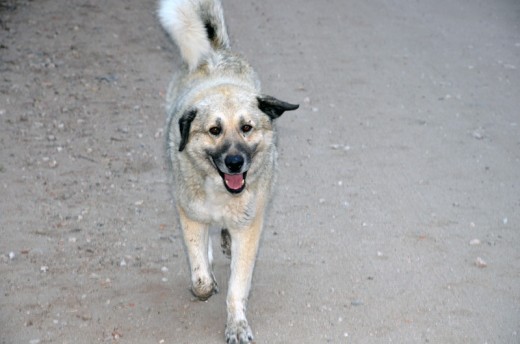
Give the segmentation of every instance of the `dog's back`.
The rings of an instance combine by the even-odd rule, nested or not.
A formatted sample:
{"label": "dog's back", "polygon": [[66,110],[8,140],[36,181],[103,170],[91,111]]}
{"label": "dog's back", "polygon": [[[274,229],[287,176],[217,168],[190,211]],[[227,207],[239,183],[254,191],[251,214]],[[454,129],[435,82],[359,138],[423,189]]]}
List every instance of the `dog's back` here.
{"label": "dog's back", "polygon": [[170,120],[183,108],[184,100],[190,97],[190,93],[199,92],[206,88],[211,88],[224,83],[239,85],[242,89],[249,89],[253,92],[260,92],[260,82],[255,72],[245,59],[231,51],[222,8],[220,0],[160,0],[158,14],[161,23],[164,29],[171,37],[179,48],[183,61],[187,67],[177,72],[168,90],[167,103],[176,105],[176,109],[168,109]]}

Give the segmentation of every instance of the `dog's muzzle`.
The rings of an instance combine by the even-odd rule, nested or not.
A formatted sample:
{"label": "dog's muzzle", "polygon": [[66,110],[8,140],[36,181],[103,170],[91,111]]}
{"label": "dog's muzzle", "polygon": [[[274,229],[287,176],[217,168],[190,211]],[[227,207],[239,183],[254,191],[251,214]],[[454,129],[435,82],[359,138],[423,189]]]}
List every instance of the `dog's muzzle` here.
{"label": "dog's muzzle", "polygon": [[223,180],[224,185],[229,192],[235,194],[239,194],[245,189],[246,185],[246,181],[247,171],[242,172],[245,162],[244,156],[238,155],[227,155],[224,160],[225,168],[220,168],[219,164],[215,162],[218,171]]}

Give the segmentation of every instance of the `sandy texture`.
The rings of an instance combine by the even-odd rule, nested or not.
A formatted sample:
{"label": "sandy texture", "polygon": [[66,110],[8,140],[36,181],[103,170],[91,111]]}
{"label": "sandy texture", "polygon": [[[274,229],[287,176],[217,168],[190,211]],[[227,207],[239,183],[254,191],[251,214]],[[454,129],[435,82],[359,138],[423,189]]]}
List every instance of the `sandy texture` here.
{"label": "sandy texture", "polygon": [[[281,155],[277,193],[263,237],[249,305],[249,319],[258,343],[519,343],[520,339],[520,2],[510,0],[368,1],[224,1],[233,48],[244,54],[259,73],[265,92],[302,106],[279,119]],[[216,254],[216,275],[222,292],[206,302],[195,302],[190,295],[188,269],[169,194],[163,154],[164,94],[172,73],[179,67],[179,55],[156,23],[154,1],[37,0],[0,0],[0,343],[223,343],[228,259]]]}

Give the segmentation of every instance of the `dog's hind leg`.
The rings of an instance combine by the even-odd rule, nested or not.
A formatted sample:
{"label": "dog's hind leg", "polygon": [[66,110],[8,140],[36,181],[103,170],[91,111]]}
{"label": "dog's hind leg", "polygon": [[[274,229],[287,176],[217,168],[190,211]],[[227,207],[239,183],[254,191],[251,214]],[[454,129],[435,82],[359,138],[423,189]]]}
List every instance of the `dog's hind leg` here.
{"label": "dog's hind leg", "polygon": [[221,247],[222,251],[226,256],[227,258],[231,258],[231,238],[230,234],[228,230],[224,228],[224,229],[221,230]]}
{"label": "dog's hind leg", "polygon": [[218,292],[217,284],[211,270],[209,252],[209,229],[207,225],[194,221],[187,217],[183,210],[179,207],[179,214],[184,240],[188,255],[191,271],[192,293],[201,300],[205,300],[214,294]]}

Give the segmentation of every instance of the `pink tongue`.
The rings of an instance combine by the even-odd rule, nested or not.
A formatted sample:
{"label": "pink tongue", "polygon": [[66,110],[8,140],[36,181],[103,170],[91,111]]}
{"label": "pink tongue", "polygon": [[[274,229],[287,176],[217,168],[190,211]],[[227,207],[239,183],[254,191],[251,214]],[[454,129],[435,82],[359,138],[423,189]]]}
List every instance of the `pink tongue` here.
{"label": "pink tongue", "polygon": [[224,178],[227,185],[230,189],[236,190],[242,187],[243,183],[243,174],[236,174],[234,175],[224,174]]}

